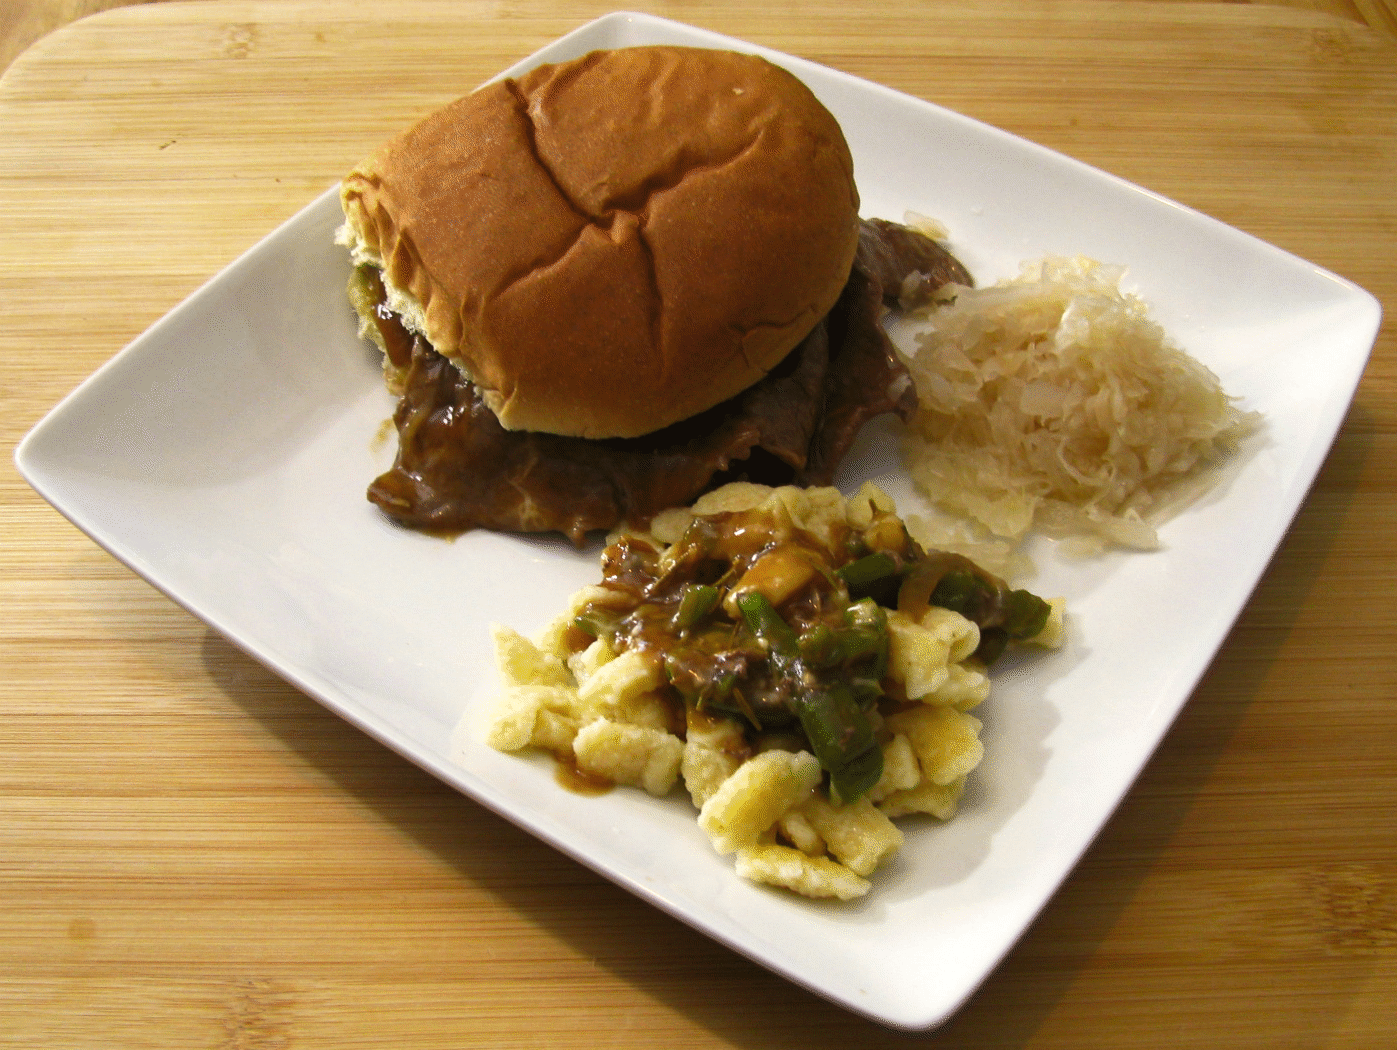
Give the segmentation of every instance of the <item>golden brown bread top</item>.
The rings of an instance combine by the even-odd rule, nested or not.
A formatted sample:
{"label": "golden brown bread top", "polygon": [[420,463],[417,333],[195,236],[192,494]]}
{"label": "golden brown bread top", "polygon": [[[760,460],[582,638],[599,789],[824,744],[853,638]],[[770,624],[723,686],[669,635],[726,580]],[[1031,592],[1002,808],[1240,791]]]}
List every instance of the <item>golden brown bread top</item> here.
{"label": "golden brown bread top", "polygon": [[755,56],[688,48],[648,47],[594,53],[483,88],[426,117],[365,161],[343,182],[342,199],[349,225],[367,247],[382,254],[387,280],[422,303],[428,339],[473,378],[506,427],[589,437],[637,436],[695,414],[745,389],[779,361],[832,306],[847,278],[857,242],[857,198],[850,154],[836,121],[796,77]]}

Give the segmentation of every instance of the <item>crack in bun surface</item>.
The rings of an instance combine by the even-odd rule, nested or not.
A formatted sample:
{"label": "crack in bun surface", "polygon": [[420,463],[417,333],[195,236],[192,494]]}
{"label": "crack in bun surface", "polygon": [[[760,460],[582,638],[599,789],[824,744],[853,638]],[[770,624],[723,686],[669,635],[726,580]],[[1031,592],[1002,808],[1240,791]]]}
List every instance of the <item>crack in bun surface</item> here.
{"label": "crack in bun surface", "polygon": [[796,77],[756,56],[681,47],[643,47],[600,52],[488,85],[426,117],[365,161],[343,181],[341,198],[357,253],[381,260],[386,284],[420,307],[421,334],[477,386],[486,404],[507,429],[590,438],[637,437],[687,419],[742,392],[779,364],[831,309],[846,284],[858,242],[858,198],[849,150],[836,121]]}

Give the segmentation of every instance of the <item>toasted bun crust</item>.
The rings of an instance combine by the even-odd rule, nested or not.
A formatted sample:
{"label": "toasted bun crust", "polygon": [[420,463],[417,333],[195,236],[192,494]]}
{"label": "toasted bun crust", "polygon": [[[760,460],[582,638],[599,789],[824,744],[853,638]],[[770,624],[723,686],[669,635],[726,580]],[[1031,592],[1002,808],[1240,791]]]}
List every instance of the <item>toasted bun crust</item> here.
{"label": "toasted bun crust", "polygon": [[420,303],[424,335],[473,379],[505,427],[592,438],[640,436],[698,413],[744,390],[780,361],[833,305],[848,277],[856,247],[858,199],[850,153],[836,121],[797,78],[760,58],[731,52],[672,47],[645,47],[595,53],[484,87],[425,118],[362,163],[342,183],[342,204],[360,255],[382,257],[386,282]]}

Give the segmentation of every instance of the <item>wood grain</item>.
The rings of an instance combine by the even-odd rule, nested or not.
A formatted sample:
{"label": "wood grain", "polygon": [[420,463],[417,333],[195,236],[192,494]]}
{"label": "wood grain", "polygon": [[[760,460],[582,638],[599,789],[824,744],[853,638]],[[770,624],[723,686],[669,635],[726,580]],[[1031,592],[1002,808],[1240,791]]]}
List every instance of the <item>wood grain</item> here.
{"label": "wood grain", "polygon": [[[0,0],[0,72],[33,43],[57,29],[81,18],[115,8],[168,0]],[[1219,2],[1263,4],[1321,13],[1358,23],[1397,37],[1397,0],[1219,0]],[[1132,0],[1145,3],[1198,3],[1200,0]]]}
{"label": "wood grain", "polygon": [[[963,1010],[938,1032],[900,1037],[813,998],[634,899],[417,770],[277,679],[101,552],[23,485],[5,457],[0,488],[0,1044],[27,1047],[838,1047],[1367,1048],[1397,1045],[1397,763],[1394,759],[1397,604],[1397,341],[1388,321],[1335,447],[1289,535],[1196,694],[1115,817],[1022,942]],[[55,402],[124,344],[404,122],[607,8],[577,1],[395,5],[389,22],[373,4],[228,2],[127,7],[61,28],[21,56],[0,81],[0,303],[0,444],[7,450]],[[1155,3],[851,4],[777,1],[741,11],[718,3],[649,3],[642,8],[785,49],[936,101],[1116,172],[1292,250],[1396,303],[1397,48],[1371,28],[1302,7]]]}

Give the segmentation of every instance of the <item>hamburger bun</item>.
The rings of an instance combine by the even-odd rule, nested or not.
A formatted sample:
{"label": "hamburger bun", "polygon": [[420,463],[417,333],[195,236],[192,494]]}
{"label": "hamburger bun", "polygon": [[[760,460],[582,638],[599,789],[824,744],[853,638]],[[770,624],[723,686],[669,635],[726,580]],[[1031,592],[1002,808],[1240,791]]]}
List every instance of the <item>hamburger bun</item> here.
{"label": "hamburger bun", "polygon": [[430,115],[362,162],[341,184],[347,235],[356,259],[381,266],[390,307],[472,380],[504,428],[588,438],[638,437],[692,416],[744,391],[780,362],[833,306],[848,279],[858,240],[858,200],[851,156],[836,120],[796,77],[756,56],[694,48],[642,47],[599,52],[486,86]]}

